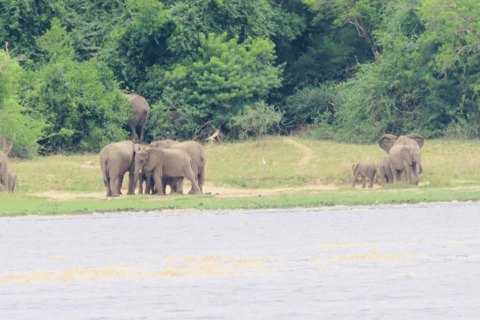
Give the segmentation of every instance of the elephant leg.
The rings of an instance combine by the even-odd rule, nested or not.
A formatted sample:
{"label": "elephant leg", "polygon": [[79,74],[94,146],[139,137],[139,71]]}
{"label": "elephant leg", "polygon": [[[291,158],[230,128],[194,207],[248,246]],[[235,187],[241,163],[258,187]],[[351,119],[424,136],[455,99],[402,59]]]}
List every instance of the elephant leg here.
{"label": "elephant leg", "polygon": [[127,195],[134,195],[135,193],[135,184],[134,177],[135,179],[134,169],[129,171],[129,182]]}
{"label": "elephant leg", "polygon": [[371,177],[370,175],[370,183],[368,187],[369,188],[373,188],[375,174],[374,173]]}
{"label": "elephant leg", "polygon": [[116,188],[118,194],[121,195],[123,194],[121,190],[123,183],[124,175],[119,175],[118,178]]}
{"label": "elephant leg", "polygon": [[[185,172],[185,178],[186,178],[191,182],[192,186],[191,190],[187,193],[190,194],[200,194],[200,189],[194,175],[192,170],[190,168],[190,170]],[[182,194],[183,192],[183,178],[182,180]]]}
{"label": "elephant leg", "polygon": [[118,176],[116,175],[112,177],[110,181],[111,195],[113,197],[117,197],[122,193],[119,193],[119,188],[121,188],[121,178]]}
{"label": "elephant leg", "polygon": [[164,173],[160,170],[153,172],[153,177],[154,183],[157,187],[157,189],[155,193],[154,194],[166,195],[163,189],[162,173]]}
{"label": "elephant leg", "polygon": [[391,163],[390,166],[392,174],[393,181],[395,184],[398,180],[398,171]]}
{"label": "elephant leg", "polygon": [[144,139],[144,137],[145,125],[142,125],[141,128],[140,137],[140,141],[143,141]]}
{"label": "elephant leg", "polygon": [[366,186],[366,177],[362,175],[361,178],[362,176],[362,188],[365,188]]}
{"label": "elephant leg", "polygon": [[352,183],[352,187],[355,187],[356,182],[357,184],[358,172],[355,172],[354,175]]}
{"label": "elephant leg", "polygon": [[111,184],[111,180],[108,176],[107,178],[104,182],[104,184],[107,190],[107,197],[111,197],[112,195]]}
{"label": "elephant leg", "polygon": [[183,194],[183,187],[184,177],[178,177],[176,180],[175,188],[175,192],[181,194]]}
{"label": "elephant leg", "polygon": [[138,141],[138,136],[136,130],[136,126],[132,124],[130,124],[130,128],[132,133],[132,137],[134,141]]}

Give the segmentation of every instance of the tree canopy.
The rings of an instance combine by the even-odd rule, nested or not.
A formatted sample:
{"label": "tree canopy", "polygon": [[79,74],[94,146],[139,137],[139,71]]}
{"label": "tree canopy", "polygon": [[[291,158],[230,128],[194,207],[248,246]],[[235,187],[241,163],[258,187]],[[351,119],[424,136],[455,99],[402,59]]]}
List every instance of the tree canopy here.
{"label": "tree canopy", "polygon": [[[24,0],[18,1],[0,0],[0,42],[6,50],[0,51],[0,115],[8,124],[0,128],[0,148],[15,155],[32,156],[39,150],[43,153],[97,151],[108,142],[128,138],[126,126],[130,116],[128,104],[123,97],[124,93],[137,93],[146,98],[152,108],[152,116],[145,133],[148,140],[163,138],[190,139],[205,138],[218,128],[231,139],[275,132],[287,133],[310,129],[315,137],[362,143],[374,142],[384,133],[400,134],[415,132],[429,137],[479,138],[480,107],[478,102],[480,57],[480,2],[472,0],[170,0]],[[262,119],[261,113],[269,114],[275,125],[260,125],[252,120]]]}

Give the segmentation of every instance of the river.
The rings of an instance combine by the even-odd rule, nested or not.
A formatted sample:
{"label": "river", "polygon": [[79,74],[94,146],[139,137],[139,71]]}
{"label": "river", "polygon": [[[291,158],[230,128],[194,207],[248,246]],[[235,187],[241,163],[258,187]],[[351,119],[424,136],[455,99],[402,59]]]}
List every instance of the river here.
{"label": "river", "polygon": [[480,310],[480,202],[405,205],[249,210],[209,211],[172,211],[41,217],[33,216],[0,219],[0,319],[311,319],[478,319]]}

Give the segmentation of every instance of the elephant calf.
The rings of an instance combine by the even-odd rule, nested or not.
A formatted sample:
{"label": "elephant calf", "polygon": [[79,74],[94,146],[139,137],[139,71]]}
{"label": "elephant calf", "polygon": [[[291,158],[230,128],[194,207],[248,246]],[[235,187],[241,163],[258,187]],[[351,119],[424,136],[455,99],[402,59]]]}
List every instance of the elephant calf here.
{"label": "elephant calf", "polygon": [[362,188],[366,188],[366,178],[367,176],[370,180],[369,188],[373,188],[373,183],[374,179],[377,169],[374,163],[370,162],[361,162],[357,163],[352,166],[353,174],[353,180],[352,185],[354,188],[357,181],[357,177],[360,175],[362,178]]}

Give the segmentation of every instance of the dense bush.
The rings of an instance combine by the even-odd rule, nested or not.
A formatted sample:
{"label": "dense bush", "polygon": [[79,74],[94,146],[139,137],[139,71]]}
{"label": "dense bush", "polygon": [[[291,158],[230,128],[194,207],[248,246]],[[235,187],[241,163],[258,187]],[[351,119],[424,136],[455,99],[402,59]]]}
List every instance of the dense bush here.
{"label": "dense bush", "polygon": [[31,157],[36,154],[38,147],[37,140],[41,138],[43,129],[45,125],[43,121],[36,114],[32,114],[28,109],[21,105],[19,96],[20,82],[25,75],[24,71],[14,57],[12,58],[8,52],[0,50],[0,146],[0,150],[11,156],[26,157]]}
{"label": "dense bush", "polygon": [[61,27],[59,21],[54,20],[51,28],[39,41],[40,47],[47,52],[48,62],[36,71],[31,72],[25,86],[25,97],[27,106],[43,117],[47,124],[44,130],[44,137],[40,142],[43,153],[99,151],[103,146],[110,142],[125,139],[127,134],[122,128],[131,116],[130,106],[126,99],[122,97],[118,84],[114,79],[113,73],[104,63],[94,59],[86,62],[79,62],[74,60],[74,52],[68,41],[68,36],[65,29]]}
{"label": "dense bush", "polygon": [[261,137],[267,134],[272,134],[279,131],[283,118],[283,112],[275,110],[275,107],[271,105],[267,105],[264,101],[259,101],[252,106],[247,106],[243,112],[233,117],[230,123],[230,127],[232,128],[232,138],[236,138],[243,139],[251,137]]}
{"label": "dense bush", "polygon": [[199,53],[195,60],[188,64],[176,65],[172,72],[165,73],[165,86],[162,97],[162,101],[168,108],[177,110],[180,118],[180,124],[177,128],[177,133],[183,138],[190,136],[200,127],[209,121],[214,127],[226,130],[226,126],[232,117],[242,112],[247,106],[266,97],[271,89],[281,86],[281,68],[274,66],[274,44],[268,40],[247,38],[243,43],[239,44],[237,38],[226,41],[226,33],[218,37],[213,34],[206,36],[201,34]]}

